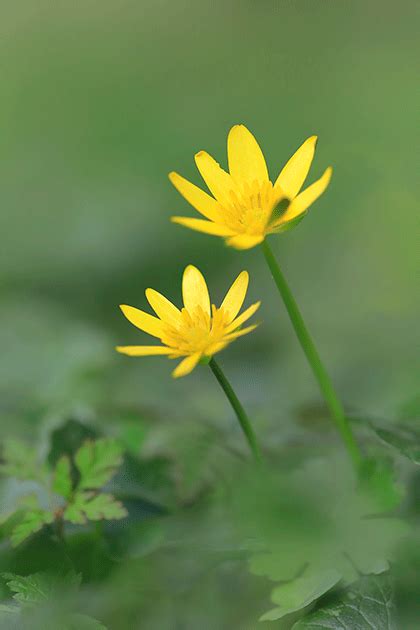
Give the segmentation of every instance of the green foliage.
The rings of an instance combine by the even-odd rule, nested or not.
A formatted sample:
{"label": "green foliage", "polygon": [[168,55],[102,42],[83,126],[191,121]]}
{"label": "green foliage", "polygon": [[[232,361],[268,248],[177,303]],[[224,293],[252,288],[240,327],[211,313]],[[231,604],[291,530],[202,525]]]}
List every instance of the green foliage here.
{"label": "green foliage", "polygon": [[78,489],[98,489],[105,485],[114,475],[122,462],[122,453],[120,444],[116,440],[110,439],[101,439],[94,441],[87,440],[75,454],[75,463],[80,475],[80,480],[78,484]]}
{"label": "green foliage", "polygon": [[38,455],[36,449],[28,445],[24,442],[20,440],[9,438],[3,442],[2,451],[2,461],[0,465],[0,474],[7,476],[14,477],[21,480],[34,480],[38,481],[43,480],[46,471],[44,466],[39,464]]}
{"label": "green foliage", "polygon": [[354,583],[334,601],[321,606],[314,612],[310,613],[303,619],[293,625],[293,630],[318,630],[322,629],[339,630],[398,630],[395,615],[395,606],[393,598],[393,589],[388,575],[365,577]]}
{"label": "green foliage", "polygon": [[11,542],[14,547],[20,544],[33,534],[41,530],[44,525],[52,523],[54,519],[54,514],[49,511],[39,509],[37,510],[31,510],[26,512],[21,520],[14,528],[11,534]]}
{"label": "green foliage", "polygon": [[42,628],[47,617],[49,619],[48,623],[54,623],[54,630],[106,630],[105,626],[95,619],[86,615],[70,612],[64,608],[58,616],[54,610],[54,617],[59,617],[58,621],[51,622],[51,605],[55,605],[63,596],[68,597],[71,593],[75,594],[80,586],[81,576],[71,572],[59,575],[45,572],[40,572],[26,576],[3,572],[2,576],[11,592],[17,605],[0,607],[0,621],[5,621],[8,615],[16,618],[16,627],[23,629]]}
{"label": "green foliage", "polygon": [[108,520],[125,518],[127,516],[127,512],[122,503],[116,500],[112,495],[104,493],[95,495],[91,492],[82,491],[78,491],[75,495],[73,500],[66,508],[64,512],[64,519],[75,524],[84,524],[89,520],[95,521],[103,519]]}
{"label": "green foliage", "polygon": [[273,590],[271,596],[271,600],[280,606],[266,613],[261,617],[261,621],[275,621],[290,613],[295,612],[306,607],[319,598],[339,583],[342,577],[340,573],[333,569],[317,572],[305,571],[303,575],[290,582],[285,583],[280,585]]}
{"label": "green foliage", "polygon": [[420,465],[420,430],[417,428],[408,424],[399,424],[392,426],[382,427],[374,423],[371,423],[372,428],[380,439],[387,444],[395,449],[405,457],[412,461],[415,465]]}
{"label": "green foliage", "polygon": [[265,550],[250,555],[249,566],[252,573],[267,576],[272,580],[282,582],[272,591],[271,600],[280,606],[264,615],[263,619],[277,619],[291,612],[305,607],[337,584],[349,584],[357,579],[360,574],[378,574],[387,570],[397,545],[409,531],[406,523],[400,519],[382,514],[385,507],[394,508],[396,503],[393,486],[388,494],[390,477],[385,473],[381,484],[379,471],[383,468],[373,465],[362,486],[357,487],[335,463],[335,477],[331,478],[329,467],[319,462],[308,462],[302,469],[287,475],[287,481],[269,477],[265,483],[267,495],[258,505],[260,524],[258,522],[258,539]]}
{"label": "green foliage", "polygon": [[[123,461],[121,445],[114,439],[102,438],[97,440],[87,440],[76,449],[73,462],[68,453],[52,459],[54,463],[39,466],[35,450],[18,441],[7,441],[4,449],[2,470],[3,474],[18,477],[22,480],[35,480],[40,486],[40,492],[21,499],[16,510],[5,518],[2,528],[5,533],[10,530],[11,545],[16,547],[46,526],[58,521],[58,531],[62,530],[62,520],[77,524],[85,524],[89,521],[120,519],[126,516],[127,512],[120,501],[116,500],[110,493],[100,493],[102,486],[109,482]],[[47,510],[39,500],[43,493],[49,493],[50,488],[54,495]]]}
{"label": "green foliage", "polygon": [[67,455],[63,455],[58,461],[55,467],[52,489],[57,494],[68,500],[71,496],[73,488],[73,484],[71,472],[71,463],[70,459]]}

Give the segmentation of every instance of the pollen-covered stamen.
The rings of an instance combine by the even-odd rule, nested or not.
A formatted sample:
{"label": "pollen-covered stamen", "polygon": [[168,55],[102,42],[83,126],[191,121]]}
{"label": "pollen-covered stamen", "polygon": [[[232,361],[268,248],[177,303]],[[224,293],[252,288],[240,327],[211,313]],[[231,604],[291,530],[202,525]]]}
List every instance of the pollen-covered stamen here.
{"label": "pollen-covered stamen", "polygon": [[169,325],[165,326],[162,341],[164,344],[174,349],[174,353],[187,354],[198,352],[205,354],[207,349],[216,343],[220,342],[223,336],[227,321],[227,316],[222,310],[218,310],[212,304],[212,318],[198,305],[192,313],[185,308],[181,310],[182,317],[177,328]]}
{"label": "pollen-covered stamen", "polygon": [[229,192],[223,204],[223,215],[224,223],[230,228],[239,233],[258,234],[263,234],[270,222],[273,207],[275,207],[282,194],[276,189],[274,189],[272,182],[268,181],[262,182],[255,180],[252,182],[245,182],[240,189],[239,186]]}

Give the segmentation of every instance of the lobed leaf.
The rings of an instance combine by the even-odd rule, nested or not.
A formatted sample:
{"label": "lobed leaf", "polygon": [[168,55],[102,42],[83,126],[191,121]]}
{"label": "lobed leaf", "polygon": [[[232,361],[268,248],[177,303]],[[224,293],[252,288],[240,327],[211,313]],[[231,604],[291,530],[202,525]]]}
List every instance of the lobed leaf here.
{"label": "lobed leaf", "polygon": [[122,503],[116,500],[112,495],[105,493],[94,495],[90,492],[78,492],[75,497],[74,502],[68,505],[64,513],[64,519],[75,524],[84,524],[89,520],[95,521],[104,519],[105,520],[121,519],[127,516],[127,512]]}
{"label": "lobed leaf", "polygon": [[45,473],[45,468],[39,464],[36,450],[28,445],[24,442],[19,440],[10,438],[3,443],[2,452],[2,462],[0,465],[0,474],[7,475],[22,480],[40,480],[44,479]]}
{"label": "lobed leaf", "polygon": [[113,476],[122,462],[122,450],[120,445],[116,440],[103,438],[95,441],[88,440],[80,447],[75,456],[75,463],[80,474],[80,480],[78,485],[78,489],[98,489],[105,485]]}
{"label": "lobed leaf", "polygon": [[338,584],[341,579],[341,574],[332,569],[331,570],[311,571],[306,571],[302,576],[278,586],[272,592],[271,598],[273,602],[280,605],[261,616],[261,621],[274,621],[279,619],[286,615],[304,608],[319,598]]}
{"label": "lobed leaf", "polygon": [[52,512],[40,509],[31,510],[26,513],[21,522],[14,527],[11,536],[11,543],[13,547],[16,547],[33,534],[41,530],[44,525],[52,523],[54,516]]}
{"label": "lobed leaf", "polygon": [[1,576],[6,580],[7,587],[14,593],[13,598],[22,605],[32,605],[41,603],[49,599],[54,589],[55,578],[47,573],[37,573],[27,576],[22,576],[11,573],[5,573]]}

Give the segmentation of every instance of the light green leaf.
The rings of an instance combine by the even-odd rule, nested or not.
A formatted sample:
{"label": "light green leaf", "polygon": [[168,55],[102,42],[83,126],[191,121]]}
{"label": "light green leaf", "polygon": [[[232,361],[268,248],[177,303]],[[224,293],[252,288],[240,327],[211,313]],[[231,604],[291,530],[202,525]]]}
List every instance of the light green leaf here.
{"label": "light green leaf", "polygon": [[372,576],[363,578],[351,586],[338,600],[319,609],[294,624],[292,630],[344,630],[397,630],[392,586],[387,576]]}
{"label": "light green leaf", "polygon": [[94,521],[103,519],[107,520],[120,519],[127,516],[127,512],[122,503],[116,500],[112,495],[104,493],[96,495],[96,496],[89,492],[81,492],[76,494],[74,501],[66,509],[64,513],[64,519],[75,524],[85,524],[89,519]]}
{"label": "light green leaf", "polygon": [[29,446],[25,442],[15,439],[6,439],[2,446],[2,462],[0,466],[0,473],[9,476],[24,480],[35,480],[39,481],[44,479],[45,475],[45,467],[39,465],[37,454],[36,450]]}
{"label": "light green leaf", "polygon": [[72,485],[71,468],[71,463],[69,458],[67,455],[63,455],[58,461],[55,468],[53,482],[53,491],[61,496],[66,499],[71,498],[73,483]]}
{"label": "light green leaf", "polygon": [[17,525],[14,528],[11,535],[11,543],[13,547],[17,546],[33,534],[39,531],[44,525],[52,522],[54,518],[53,513],[45,510],[37,509],[39,510],[31,510],[26,513],[22,521]]}
{"label": "light green leaf", "polygon": [[38,604],[47,600],[51,595],[54,588],[55,578],[48,574],[44,573],[37,573],[27,576],[22,576],[11,573],[5,573],[1,575],[6,581],[8,588],[14,593],[13,598],[22,605],[31,605]]}
{"label": "light green leaf", "polygon": [[322,570],[320,571],[307,571],[300,577],[294,580],[280,585],[272,591],[271,598],[274,603],[279,604],[279,606],[267,612],[261,617],[260,621],[274,621],[279,619],[286,615],[304,608],[333,588],[341,579],[341,574],[334,570]]}
{"label": "light green leaf", "polygon": [[404,496],[404,489],[395,481],[395,473],[392,467],[386,459],[374,458],[366,458],[363,463],[361,482],[361,489],[371,501],[371,511],[375,510],[381,513],[396,508],[401,502]]}
{"label": "light green leaf", "polygon": [[78,485],[78,489],[98,489],[105,485],[113,476],[122,462],[122,452],[120,444],[115,439],[101,439],[94,441],[88,440],[80,447],[75,456],[75,462],[80,474],[80,480]]}

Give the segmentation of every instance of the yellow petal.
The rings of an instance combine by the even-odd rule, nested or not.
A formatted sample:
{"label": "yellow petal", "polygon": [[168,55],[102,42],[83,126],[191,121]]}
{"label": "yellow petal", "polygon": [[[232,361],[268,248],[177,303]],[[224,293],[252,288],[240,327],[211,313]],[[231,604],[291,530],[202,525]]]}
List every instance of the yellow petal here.
{"label": "yellow petal", "polygon": [[264,236],[260,235],[256,236],[247,234],[241,234],[228,239],[226,244],[236,249],[248,249],[253,247],[260,243],[264,240]]}
{"label": "yellow petal", "polygon": [[162,322],[157,318],[136,308],[126,305],[120,305],[121,310],[127,319],[135,326],[141,330],[153,336],[160,338],[163,333],[163,329]]}
{"label": "yellow petal", "polygon": [[232,333],[222,338],[224,342],[228,341],[232,341],[239,337],[249,333],[250,332],[257,328],[258,324],[253,325],[249,326],[248,327]]}
{"label": "yellow petal", "polygon": [[218,201],[223,201],[233,187],[233,183],[230,175],[223,170],[220,166],[208,153],[201,151],[195,155],[195,162],[207,186]]}
{"label": "yellow petal", "polygon": [[280,173],[276,181],[275,186],[279,186],[285,194],[287,196],[292,199],[297,195],[303,184],[307,176],[314,156],[317,139],[317,136],[310,136],[301,146],[288,161]]}
{"label": "yellow petal", "polygon": [[218,342],[211,345],[206,349],[206,356],[210,357],[224,349],[229,343],[229,341],[227,342]]}
{"label": "yellow petal", "polygon": [[117,346],[116,350],[120,353],[131,356],[140,356],[163,355],[167,355],[171,353],[173,349],[163,346]]}
{"label": "yellow petal", "polygon": [[228,137],[228,154],[229,170],[231,175],[237,184],[256,181],[261,182],[265,182],[269,180],[268,172],[264,156],[255,138],[249,130],[244,125],[236,125],[230,129]]}
{"label": "yellow petal", "polygon": [[169,177],[170,181],[180,193],[197,211],[210,220],[217,221],[220,217],[219,207],[217,201],[205,192],[175,172],[170,172]]}
{"label": "yellow petal", "polygon": [[181,217],[175,216],[170,218],[173,223],[176,223],[197,231],[212,235],[227,237],[232,235],[236,232],[219,223],[214,223],[210,221],[186,217]]}
{"label": "yellow petal", "polygon": [[259,302],[255,303],[248,308],[238,317],[225,329],[225,333],[227,334],[234,331],[252,316],[257,310],[261,304],[260,300]]}
{"label": "yellow petal", "polygon": [[192,265],[188,265],[184,272],[182,282],[182,290],[184,305],[187,310],[191,313],[193,313],[199,305],[205,313],[211,314],[210,305],[210,298],[206,282],[200,271]]}
{"label": "yellow petal", "polygon": [[201,351],[185,358],[183,361],[181,361],[172,373],[173,378],[178,378],[184,376],[188,374],[195,368],[201,357]]}
{"label": "yellow petal", "polygon": [[145,293],[148,301],[150,305],[161,320],[173,326],[177,326],[179,324],[181,317],[181,313],[179,309],[163,295],[153,289],[148,288]]}
{"label": "yellow petal", "polygon": [[295,218],[307,210],[307,209],[326,189],[330,181],[332,173],[332,168],[328,167],[320,179],[315,182],[307,188],[294,199],[289,206],[286,212],[282,215],[280,223],[282,224]]}
{"label": "yellow petal", "polygon": [[228,315],[227,323],[230,323],[234,319],[241,308],[245,298],[249,281],[249,275],[246,271],[242,271],[236,279],[228,291],[222,303],[220,308],[224,310]]}

